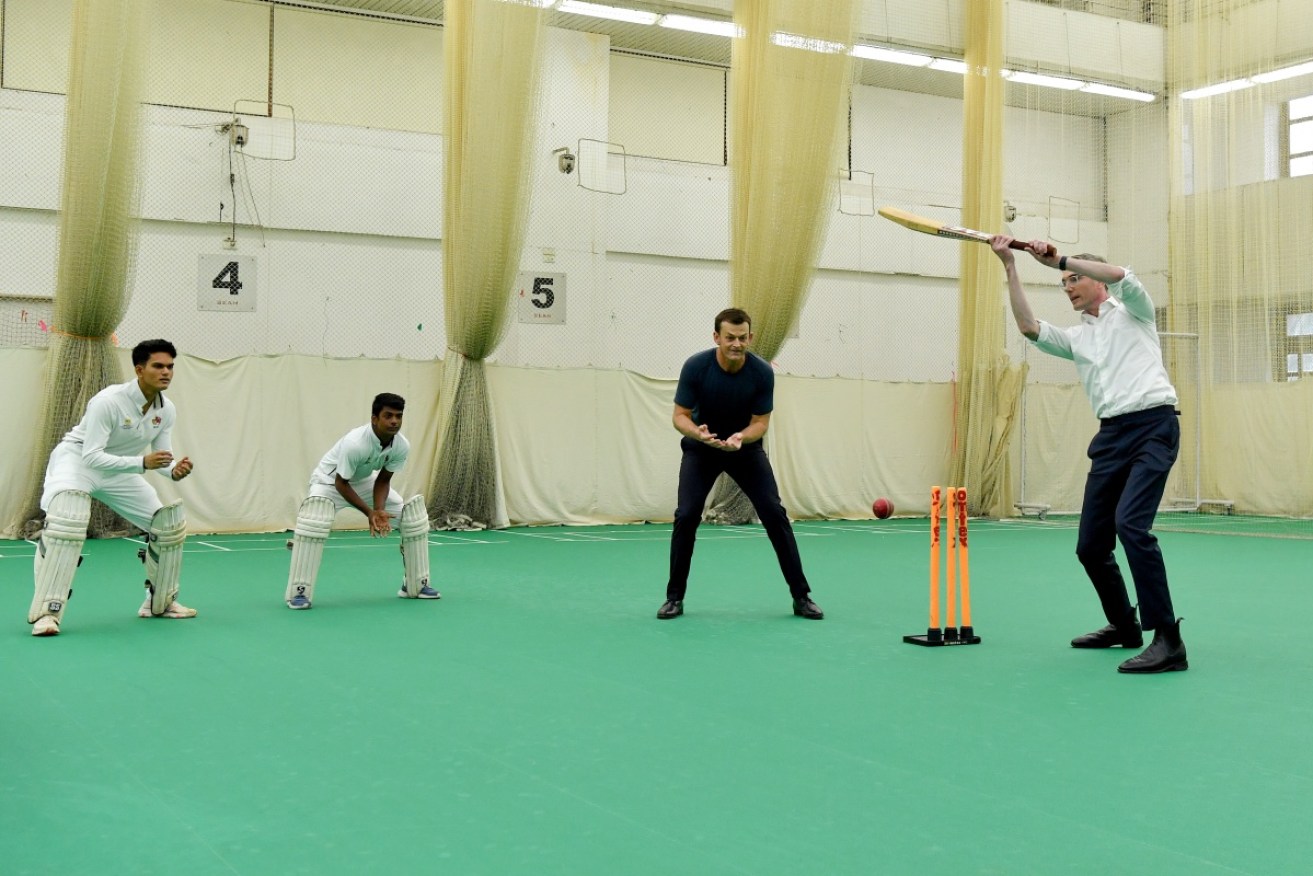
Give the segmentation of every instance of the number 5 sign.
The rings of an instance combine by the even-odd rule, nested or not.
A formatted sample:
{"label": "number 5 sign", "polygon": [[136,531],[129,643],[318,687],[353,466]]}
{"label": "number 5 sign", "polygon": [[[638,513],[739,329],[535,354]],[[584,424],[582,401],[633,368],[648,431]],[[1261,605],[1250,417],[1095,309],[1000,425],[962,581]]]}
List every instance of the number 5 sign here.
{"label": "number 5 sign", "polygon": [[519,323],[562,324],[566,323],[566,275],[562,273],[554,273],[520,272],[516,297],[518,301]]}
{"label": "number 5 sign", "polygon": [[254,257],[229,254],[203,254],[199,256],[198,287],[198,309],[204,311],[252,312],[256,310],[256,261]]}

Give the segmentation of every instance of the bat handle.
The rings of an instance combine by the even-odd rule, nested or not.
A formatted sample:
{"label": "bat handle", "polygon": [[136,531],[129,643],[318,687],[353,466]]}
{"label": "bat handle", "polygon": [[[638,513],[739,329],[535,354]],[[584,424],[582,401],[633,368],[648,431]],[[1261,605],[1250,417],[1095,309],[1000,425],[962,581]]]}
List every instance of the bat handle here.
{"label": "bat handle", "polygon": [[[1028,244],[1021,241],[1013,240],[1008,246],[1013,249],[1029,251]],[[1044,255],[1051,257],[1057,255],[1057,250],[1053,245],[1049,244]]]}

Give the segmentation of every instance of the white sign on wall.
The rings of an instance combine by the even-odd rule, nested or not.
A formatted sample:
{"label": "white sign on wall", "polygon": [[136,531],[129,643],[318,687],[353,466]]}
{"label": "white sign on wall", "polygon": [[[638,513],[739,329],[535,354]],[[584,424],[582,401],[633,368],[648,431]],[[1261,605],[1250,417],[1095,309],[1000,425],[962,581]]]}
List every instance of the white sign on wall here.
{"label": "white sign on wall", "polygon": [[252,312],[256,310],[256,259],[250,255],[222,254],[199,254],[198,287],[198,310],[205,311]]}
{"label": "white sign on wall", "polygon": [[560,273],[521,272],[516,296],[519,302],[519,323],[562,324],[566,323],[566,274]]}

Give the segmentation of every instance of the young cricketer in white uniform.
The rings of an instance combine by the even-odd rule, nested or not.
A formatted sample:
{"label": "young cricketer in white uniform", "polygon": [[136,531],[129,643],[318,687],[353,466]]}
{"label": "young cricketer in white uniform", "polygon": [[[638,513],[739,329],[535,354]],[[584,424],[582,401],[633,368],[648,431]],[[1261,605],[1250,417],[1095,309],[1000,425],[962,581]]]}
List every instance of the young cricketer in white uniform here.
{"label": "young cricketer in white uniform", "polygon": [[291,609],[311,609],[313,593],[324,546],[337,513],[350,505],[367,516],[371,535],[379,538],[391,533],[391,519],[399,517],[405,582],[397,595],[403,598],[438,599],[441,594],[429,585],[428,533],[429,523],[424,498],[418,495],[403,503],[390,478],[405,465],[410,444],[400,432],[405,402],[399,395],[382,392],[373,401],[370,423],[347,432],[324,456],[312,474],[307,496],[299,508],[293,540],[288,543],[293,555],[284,599]]}
{"label": "young cricketer in white uniform", "polygon": [[148,546],[141,554],[146,566],[147,597],[138,612],[141,617],[191,618],[197,613],[176,600],[186,525],[181,500],[164,507],[156,491],[142,475],[152,470],[178,481],[190,475],[193,467],[188,457],[174,459],[170,434],[176,420],[176,407],[163,394],[173,377],[176,348],[167,340],[158,339],[140,342],[132,351],[135,379],[106,388],[92,398],[81,421],[66,434],[50,455],[40,505],[47,515],[35,558],[35,595],[28,617],[36,636],[57,636],[87,533],[92,498],[98,499],[147,534]]}

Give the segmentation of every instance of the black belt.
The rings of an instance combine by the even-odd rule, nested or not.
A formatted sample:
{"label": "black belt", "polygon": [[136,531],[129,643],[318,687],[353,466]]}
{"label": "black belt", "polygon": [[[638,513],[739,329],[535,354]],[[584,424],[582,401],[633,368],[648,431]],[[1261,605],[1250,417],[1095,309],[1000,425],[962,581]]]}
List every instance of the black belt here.
{"label": "black belt", "polygon": [[1170,411],[1171,415],[1180,416],[1180,412],[1175,409],[1172,405],[1168,404],[1138,411],[1129,412],[1100,420],[1102,425],[1112,425],[1131,424],[1150,421],[1167,416]]}

